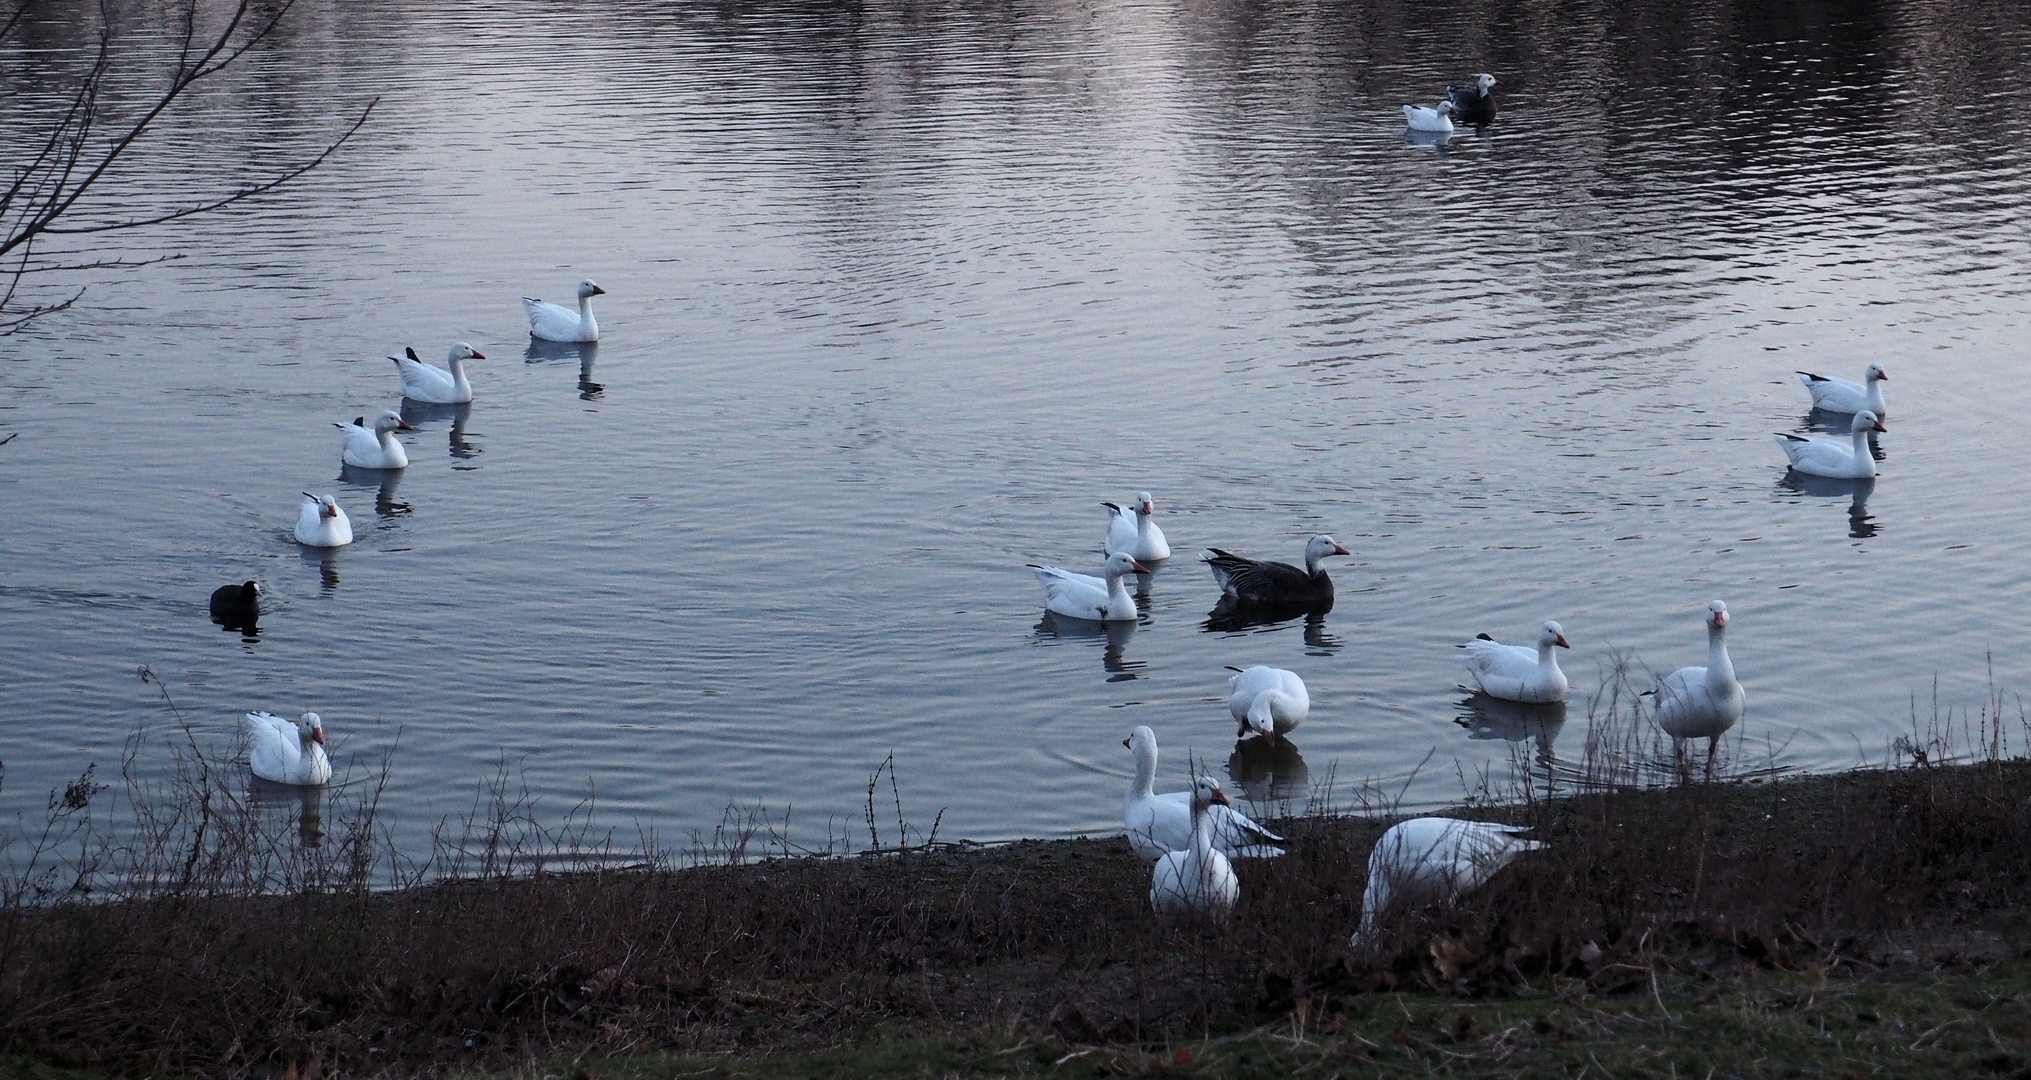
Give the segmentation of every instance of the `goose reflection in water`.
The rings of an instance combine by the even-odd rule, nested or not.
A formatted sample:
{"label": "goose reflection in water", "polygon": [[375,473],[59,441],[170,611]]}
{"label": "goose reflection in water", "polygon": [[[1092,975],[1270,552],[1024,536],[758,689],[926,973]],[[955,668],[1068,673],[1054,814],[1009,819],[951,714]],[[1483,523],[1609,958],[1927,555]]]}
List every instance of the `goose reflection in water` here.
{"label": "goose reflection in water", "polygon": [[1432,148],[1435,154],[1442,157],[1448,153],[1448,145],[1457,133],[1449,131],[1426,131],[1406,129],[1403,138],[1406,146],[1423,146]]}
{"label": "goose reflection in water", "polygon": [[1242,790],[1249,801],[1261,805],[1299,800],[1307,796],[1309,789],[1309,769],[1298,749],[1287,737],[1272,745],[1257,737],[1237,741],[1228,762],[1229,775]]}
{"label": "goose reflection in water", "polygon": [[591,379],[598,348],[598,342],[571,343],[547,341],[532,337],[524,355],[526,363],[544,363],[549,361],[574,359],[580,362],[577,387],[581,400],[591,400],[603,394],[604,386]]}
{"label": "goose reflection in water", "polygon": [[299,556],[307,564],[316,566],[319,571],[321,593],[327,595],[334,593],[339,585],[340,577],[337,566],[339,555],[346,548],[312,548],[299,545]]}
{"label": "goose reflection in water", "polygon": [[296,814],[296,827],[303,846],[313,848],[318,847],[324,834],[321,818],[321,804],[325,789],[325,785],[303,786],[283,784],[250,776],[249,802],[256,808],[286,808]]}
{"label": "goose reflection in water", "polygon": [[404,398],[401,410],[402,419],[420,430],[437,421],[450,419],[449,452],[454,459],[469,460],[483,451],[472,444],[467,436],[466,429],[472,410],[472,403],[441,404],[423,403]]}
{"label": "goose reflection in water", "polygon": [[408,503],[397,501],[394,496],[401,483],[405,470],[366,469],[345,465],[338,479],[349,486],[375,489],[375,510],[380,517],[390,517],[412,513],[412,508]]}
{"label": "goose reflection in water", "polygon": [[1137,621],[1123,620],[1104,622],[1063,617],[1047,610],[1034,629],[1039,639],[1075,640],[1080,639],[1100,639],[1103,643],[1103,667],[1109,674],[1109,682],[1129,681],[1140,678],[1139,671],[1146,666],[1146,662],[1125,660],[1125,648],[1139,625]]}
{"label": "goose reflection in water", "polygon": [[[1797,428],[1801,433],[1818,433],[1838,436],[1844,438],[1850,436],[1854,417],[1853,413],[1833,412],[1814,408],[1808,412]],[[1879,462],[1887,460],[1887,454],[1881,444],[1880,433],[1871,430],[1867,437],[1867,443],[1872,457]]]}
{"label": "goose reflection in water", "polygon": [[1303,640],[1311,655],[1330,656],[1343,645],[1342,640],[1327,631],[1324,613],[1309,610],[1301,606],[1282,606],[1240,603],[1233,596],[1223,596],[1210,612],[1200,629],[1210,633],[1239,633],[1257,629],[1274,630],[1294,620],[1303,619]]}
{"label": "goose reflection in water", "polygon": [[1536,745],[1536,759],[1544,764],[1554,760],[1554,742],[1566,720],[1567,706],[1566,702],[1526,703],[1510,701],[1477,691],[1457,705],[1460,714],[1454,721],[1466,729],[1471,740],[1499,739],[1512,743],[1531,741]]}
{"label": "goose reflection in water", "polygon": [[1789,469],[1777,482],[1779,489],[1814,498],[1851,498],[1848,510],[1849,536],[1855,539],[1868,539],[1878,535],[1880,528],[1867,509],[1867,502],[1877,482],[1876,478],[1850,479],[1822,477],[1798,473]]}

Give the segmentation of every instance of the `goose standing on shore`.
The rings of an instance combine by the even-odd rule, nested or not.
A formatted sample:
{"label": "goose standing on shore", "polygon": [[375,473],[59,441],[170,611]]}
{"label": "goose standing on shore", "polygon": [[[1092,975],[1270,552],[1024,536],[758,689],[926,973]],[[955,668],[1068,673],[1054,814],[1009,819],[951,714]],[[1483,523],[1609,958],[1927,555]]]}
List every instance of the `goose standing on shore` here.
{"label": "goose standing on shore", "polygon": [[305,492],[294,534],[299,543],[310,547],[333,548],[350,544],[354,539],[349,519],[332,496],[318,496]]}
{"label": "goose standing on shore", "polygon": [[1321,611],[1331,609],[1334,597],[1331,579],[1319,565],[1323,558],[1351,553],[1326,534],[1312,537],[1306,546],[1304,570],[1283,562],[1248,560],[1218,548],[1211,548],[1211,556],[1204,558],[1223,593],[1242,603],[1297,607]]}
{"label": "goose standing on shore", "polygon": [[1172,554],[1163,531],[1153,521],[1154,505],[1150,492],[1140,492],[1133,506],[1125,507],[1109,502],[1101,503],[1112,512],[1104,549],[1107,554],[1125,553],[1140,561],[1154,561],[1168,559]]}
{"label": "goose standing on shore", "polygon": [[[1157,740],[1151,727],[1139,725],[1122,744],[1135,752],[1137,772],[1123,798],[1124,826],[1133,851],[1145,861],[1153,862],[1170,852],[1190,847],[1192,826],[1189,792],[1153,793],[1153,786],[1158,758]],[[1284,840],[1226,803],[1208,809],[1212,847],[1231,858],[1272,857],[1284,854],[1276,845]]]}
{"label": "goose standing on shore", "polygon": [[521,299],[529,321],[531,337],[555,342],[593,342],[599,339],[599,328],[588,303],[592,296],[605,294],[604,290],[589,278],[581,281],[577,286],[578,307],[576,311],[526,296]]}
{"label": "goose standing on shore", "polygon": [[304,712],[298,721],[292,721],[262,711],[245,714],[251,769],[257,777],[277,783],[299,786],[320,786],[330,779],[332,770],[326,751],[321,719],[315,712]]}
{"label": "goose standing on shore", "polygon": [[406,468],[409,462],[404,447],[393,435],[396,430],[414,430],[397,412],[390,410],[376,415],[370,426],[362,416],[350,424],[334,423],[342,432],[343,463],[359,468],[392,470]]}
{"label": "goose standing on shore", "polygon": [[1568,679],[1556,663],[1555,648],[1570,648],[1558,622],[1549,620],[1541,625],[1535,649],[1501,644],[1485,633],[1458,647],[1466,651],[1457,657],[1483,691],[1494,697],[1517,702],[1536,703],[1563,701],[1568,689]]}
{"label": "goose standing on shore", "polygon": [[1872,411],[1864,410],[1854,414],[1850,429],[1851,441],[1849,445],[1830,439],[1812,439],[1786,433],[1774,433],[1777,443],[1786,455],[1791,468],[1803,474],[1843,479],[1867,479],[1877,475],[1875,458],[1868,444],[1869,433],[1888,431]]}
{"label": "goose standing on shore", "polygon": [[1495,120],[1496,106],[1491,91],[1500,82],[1491,74],[1484,73],[1475,75],[1473,85],[1461,87],[1448,85],[1446,89],[1448,100],[1456,114],[1466,122],[1478,125],[1485,125]]}
{"label": "goose standing on shore", "polygon": [[1888,417],[1881,382],[1889,378],[1880,364],[1871,363],[1865,371],[1865,384],[1859,384],[1843,379],[1827,377],[1808,372],[1795,372],[1811,396],[1814,409],[1835,413],[1857,413],[1865,410],[1873,413],[1880,419]]}
{"label": "goose standing on shore", "polygon": [[1253,731],[1259,734],[1267,745],[1275,747],[1278,736],[1295,729],[1308,717],[1309,701],[1307,689],[1301,677],[1292,671],[1256,664],[1246,669],[1230,668],[1238,673],[1229,679],[1230,696],[1228,702],[1230,713],[1240,727],[1236,737],[1242,737]]}
{"label": "goose standing on shore", "polygon": [[1211,776],[1200,776],[1189,794],[1190,834],[1187,847],[1162,854],[1153,867],[1150,897],[1153,909],[1160,918],[1226,918],[1239,898],[1239,881],[1228,858],[1214,846],[1211,810],[1231,807],[1231,802]]}
{"label": "goose standing on shore", "polygon": [[1104,578],[1078,574],[1054,566],[1030,564],[1044,590],[1047,610],[1068,618],[1099,621],[1133,621],[1139,617],[1139,612],[1122,579],[1128,573],[1150,573],[1149,568],[1125,553],[1108,555],[1103,565]]}
{"label": "goose standing on shore", "polygon": [[1406,104],[1401,107],[1410,131],[1449,134],[1455,130],[1450,115],[1455,111],[1452,102],[1442,101],[1432,108],[1428,108]]}
{"label": "goose standing on shore", "polygon": [[1450,904],[1460,896],[1479,887],[1519,855],[1546,847],[1544,843],[1520,837],[1529,827],[1428,816],[1404,821],[1387,830],[1370,853],[1360,926],[1349,943],[1357,948],[1375,929],[1377,920],[1394,905],[1429,903]]}
{"label": "goose standing on shore", "polygon": [[457,342],[450,348],[447,359],[448,370],[433,368],[424,363],[412,347],[405,347],[405,357],[390,357],[398,371],[404,397],[414,401],[432,404],[459,404],[473,400],[473,390],[461,363],[467,359],[487,359],[467,342]]}
{"label": "goose standing on shore", "polygon": [[1744,711],[1745,691],[1736,678],[1725,640],[1729,619],[1725,603],[1718,599],[1710,602],[1706,621],[1709,640],[1708,665],[1683,667],[1666,676],[1658,688],[1645,694],[1653,697],[1654,716],[1659,725],[1680,747],[1687,738],[1709,738],[1708,771],[1712,769],[1719,737],[1741,720]]}

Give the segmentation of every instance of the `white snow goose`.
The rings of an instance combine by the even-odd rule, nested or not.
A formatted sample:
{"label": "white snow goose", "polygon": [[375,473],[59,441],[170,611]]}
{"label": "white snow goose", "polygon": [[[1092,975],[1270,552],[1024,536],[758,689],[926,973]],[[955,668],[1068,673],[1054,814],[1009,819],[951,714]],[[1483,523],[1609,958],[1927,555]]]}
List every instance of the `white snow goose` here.
{"label": "white snow goose", "polygon": [[1398,823],[1385,832],[1371,852],[1361,922],[1350,943],[1358,947],[1375,929],[1378,919],[1394,906],[1428,903],[1450,904],[1462,895],[1479,887],[1522,853],[1546,847],[1544,843],[1520,837],[1529,827],[1427,816]]}
{"label": "white snow goose", "polygon": [[1211,548],[1211,557],[1204,558],[1223,593],[1242,603],[1297,607],[1321,611],[1330,610],[1334,596],[1331,579],[1319,565],[1323,558],[1351,553],[1326,534],[1312,537],[1306,546],[1304,569],[1280,562],[1248,560],[1218,548]]}
{"label": "white snow goose", "polygon": [[531,337],[555,342],[593,342],[599,339],[599,328],[588,303],[592,296],[606,294],[604,290],[588,277],[577,285],[578,306],[576,311],[526,296],[521,299],[529,321]]}
{"label": "white snow goose", "polygon": [[333,548],[350,544],[354,539],[349,519],[332,496],[316,496],[304,491],[294,535],[298,542],[310,547]]}
{"label": "white snow goose", "polygon": [[332,770],[326,751],[320,716],[313,712],[306,712],[295,722],[262,711],[245,714],[250,765],[256,777],[281,784],[304,786],[322,785],[331,778]]}
{"label": "white snow goose", "polygon": [[457,342],[450,348],[447,359],[448,371],[431,367],[424,363],[413,348],[405,348],[405,357],[390,357],[397,367],[404,397],[414,401],[432,404],[458,404],[473,400],[472,387],[463,368],[463,361],[469,359],[487,359],[467,342]]}
{"label": "white snow goose", "polygon": [[1406,104],[1401,107],[1409,130],[1418,132],[1451,133],[1455,129],[1451,117],[1455,107],[1450,101],[1441,101],[1433,109]]}
{"label": "white snow goose", "polygon": [[1214,845],[1212,810],[1231,807],[1231,802],[1211,776],[1200,776],[1189,796],[1190,834],[1186,848],[1163,853],[1152,868],[1151,906],[1159,918],[1174,919],[1203,918],[1224,919],[1231,911],[1239,897],[1239,881],[1230,862]]}
{"label": "white snow goose", "polygon": [[[1154,862],[1169,852],[1183,850],[1191,845],[1190,792],[1153,793],[1153,785],[1158,757],[1157,740],[1151,728],[1139,725],[1122,743],[1135,753],[1137,772],[1123,799],[1124,826],[1134,852],[1145,861]],[[1283,854],[1280,837],[1233,808],[1230,803],[1208,809],[1212,847],[1231,858],[1274,857]]]}
{"label": "white snow goose", "polygon": [[362,416],[350,424],[334,423],[342,432],[343,460],[345,464],[368,469],[402,469],[408,466],[406,451],[393,433],[399,430],[414,430],[397,412],[390,410],[376,414],[370,426]]}
{"label": "white snow goose", "polygon": [[1876,476],[1876,461],[1868,445],[1869,433],[1888,431],[1872,411],[1864,410],[1855,414],[1850,427],[1851,440],[1849,445],[1830,439],[1815,439],[1784,433],[1774,433],[1777,443],[1787,456],[1791,468],[1803,474],[1844,479],[1864,479]]}
{"label": "white snow goose", "polygon": [[1149,492],[1140,492],[1132,506],[1125,507],[1109,502],[1102,503],[1111,513],[1105,548],[1106,554],[1125,553],[1140,561],[1167,560],[1172,554],[1163,531],[1153,522],[1154,504]]}
{"label": "white snow goose", "polygon": [[1745,691],[1736,678],[1725,640],[1729,619],[1725,603],[1717,598],[1709,603],[1707,621],[1709,652],[1707,666],[1685,666],[1665,676],[1658,688],[1645,694],[1652,697],[1656,723],[1680,745],[1686,738],[1709,738],[1708,767],[1710,771],[1719,737],[1741,720],[1744,711]]}
{"label": "white snow goose", "polygon": [[1303,679],[1292,671],[1256,664],[1246,669],[1229,668],[1238,673],[1229,679],[1230,696],[1228,702],[1230,713],[1240,727],[1236,737],[1246,736],[1251,731],[1258,733],[1268,745],[1275,746],[1278,736],[1293,730],[1308,717],[1309,697]]}
{"label": "white snow goose", "polygon": [[1866,410],[1874,413],[1879,419],[1888,417],[1881,384],[1889,378],[1881,365],[1872,363],[1865,370],[1865,385],[1802,371],[1796,372],[1800,381],[1811,394],[1814,409],[1835,413],[1856,413]]}
{"label": "white snow goose", "polygon": [[1563,701],[1568,689],[1568,679],[1556,663],[1555,648],[1570,648],[1559,622],[1549,620],[1541,625],[1535,649],[1502,644],[1484,633],[1458,647],[1464,650],[1458,658],[1483,691],[1494,697],[1516,702],[1539,703]]}
{"label": "white snow goose", "polygon": [[1122,579],[1128,573],[1149,573],[1149,568],[1125,553],[1108,555],[1103,565],[1104,578],[1078,574],[1053,566],[1030,564],[1044,590],[1047,609],[1063,617],[1099,621],[1131,621],[1139,618],[1138,610]]}

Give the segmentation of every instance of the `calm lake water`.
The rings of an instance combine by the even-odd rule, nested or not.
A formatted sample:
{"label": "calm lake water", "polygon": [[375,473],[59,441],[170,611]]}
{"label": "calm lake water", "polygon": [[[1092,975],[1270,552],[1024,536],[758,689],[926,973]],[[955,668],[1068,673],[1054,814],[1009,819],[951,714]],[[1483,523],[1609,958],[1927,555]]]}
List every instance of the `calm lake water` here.
{"label": "calm lake water", "polygon": [[[401,0],[299,0],[276,38],[166,121],[98,203],[101,218],[169,207],[304,156],[378,96],[358,140],[300,182],[237,210],[125,235],[90,256],[181,260],[74,275],[84,299],[0,345],[0,506],[0,812],[29,814],[88,761],[110,770],[134,725],[164,714],[135,667],[152,665],[203,736],[225,742],[246,709],[317,710],[356,780],[394,750],[385,807],[412,843],[505,763],[556,814],[594,791],[607,821],[683,835],[737,802],[793,810],[799,840],[859,825],[869,774],[893,751],[906,816],[948,838],[998,839],[1118,830],[1130,728],[1150,723],[1165,748],[1160,784],[1182,786],[1187,752],[1225,768],[1235,749],[1222,665],[1266,662],[1301,672],[1315,704],[1277,778],[1404,786],[1411,804],[1443,804],[1511,755],[1503,738],[1470,738],[1452,645],[1480,631],[1521,641],[1547,616],[1565,624],[1576,707],[1553,750],[1578,754],[1587,696],[1617,653],[1656,671],[1704,661],[1704,604],[1726,598],[1748,703],[1743,752],[1809,771],[1875,761],[1919,718],[2031,684],[2024,335],[2031,310],[2031,104],[2022,88],[2031,10],[2012,3],[1419,3],[1095,3],[444,5]],[[1101,508],[1151,490],[1177,555],[1154,574],[1141,624],[1098,635],[1051,625],[1026,562],[1097,568]],[[1870,487],[1789,481],[1771,432],[1810,429],[1799,367],[1855,379],[1871,361],[1891,372],[1882,476]],[[1292,561],[1315,531],[1355,552],[1329,564],[1341,597],[1323,621],[1210,630],[1206,545]],[[460,338],[480,348],[471,408],[413,410],[407,472],[388,479],[341,470],[335,422],[398,404],[391,354],[410,344],[434,363]],[[4,57],[23,115],[50,108],[92,37],[79,4],[52,4]],[[1501,78],[1498,123],[1438,146],[1407,142],[1399,108],[1483,70]],[[517,296],[563,299],[587,275],[604,285],[597,350],[531,348]],[[336,492],[359,541],[328,556],[299,549],[290,533],[303,490]],[[254,640],[207,619],[210,590],[251,576],[272,593]],[[146,8],[117,15],[138,43],[162,27]]]}

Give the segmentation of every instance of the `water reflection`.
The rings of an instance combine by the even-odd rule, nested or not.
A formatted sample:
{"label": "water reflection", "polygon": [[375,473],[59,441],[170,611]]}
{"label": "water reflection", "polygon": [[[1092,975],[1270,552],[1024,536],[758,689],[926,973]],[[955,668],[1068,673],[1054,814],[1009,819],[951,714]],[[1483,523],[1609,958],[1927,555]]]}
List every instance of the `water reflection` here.
{"label": "water reflection", "polygon": [[409,503],[397,501],[394,496],[406,471],[398,469],[393,470],[367,469],[348,464],[343,466],[339,479],[342,483],[359,488],[372,488],[376,491],[375,504],[376,513],[382,517],[391,517],[411,513],[413,509]]}
{"label": "water reflection", "polygon": [[1143,661],[1129,661],[1125,659],[1125,647],[1136,631],[1139,623],[1132,621],[1117,621],[1103,622],[1063,617],[1047,610],[1034,629],[1039,638],[1062,639],[1104,639],[1102,661],[1110,682],[1129,681],[1141,677],[1137,673],[1148,665]]}
{"label": "water reflection", "polygon": [[472,403],[442,404],[423,403],[404,398],[400,412],[404,420],[420,430],[430,423],[450,418],[449,453],[456,460],[471,460],[483,451],[471,443],[465,430],[472,411]]}
{"label": "water reflection", "polygon": [[304,847],[319,847],[324,834],[321,819],[321,807],[325,786],[302,786],[282,784],[250,776],[249,802],[257,808],[285,808],[295,813],[297,830]]}
{"label": "water reflection", "polygon": [[1484,692],[1476,692],[1457,705],[1460,715],[1454,721],[1466,729],[1471,740],[1498,739],[1513,743],[1529,740],[1536,744],[1535,760],[1549,764],[1555,758],[1553,745],[1566,720],[1567,706],[1566,702],[1538,703],[1521,703],[1497,698]]}
{"label": "water reflection", "polygon": [[243,642],[253,643],[258,641],[260,630],[258,625],[259,613],[246,616],[225,616],[214,614],[210,619],[225,632],[236,632],[242,635]]}
{"label": "water reflection", "polygon": [[1868,512],[1867,502],[1876,484],[1876,478],[1852,479],[1821,477],[1789,470],[1777,481],[1779,489],[1815,498],[1851,498],[1848,510],[1849,536],[1855,539],[1868,539],[1876,536],[1881,529]]}
{"label": "water reflection", "polygon": [[1301,606],[1278,606],[1238,603],[1232,596],[1223,596],[1202,624],[1202,630],[1211,633],[1241,633],[1259,628],[1274,630],[1289,622],[1303,619],[1303,641],[1313,656],[1330,656],[1343,645],[1342,640],[1327,630],[1324,613],[1308,610]]}
{"label": "water reflection", "polygon": [[334,593],[338,586],[340,579],[337,567],[338,553],[344,548],[314,548],[302,545],[297,545],[300,557],[305,563],[317,566],[319,571],[321,594],[328,595]]}
{"label": "water reflection", "polygon": [[1448,145],[1455,136],[1455,132],[1420,131],[1406,128],[1403,142],[1408,146],[1424,146],[1432,148],[1437,155],[1444,156],[1448,153]]}
{"label": "water reflection", "polygon": [[1261,804],[1300,800],[1307,796],[1309,779],[1308,767],[1297,747],[1288,738],[1280,739],[1273,747],[1257,736],[1237,741],[1228,763],[1229,774],[1250,801]]}
{"label": "water reflection", "polygon": [[598,348],[598,342],[574,343],[544,341],[532,337],[524,354],[526,363],[543,363],[553,360],[576,359],[579,363],[577,387],[581,400],[591,400],[603,394],[604,385],[591,379]]}

